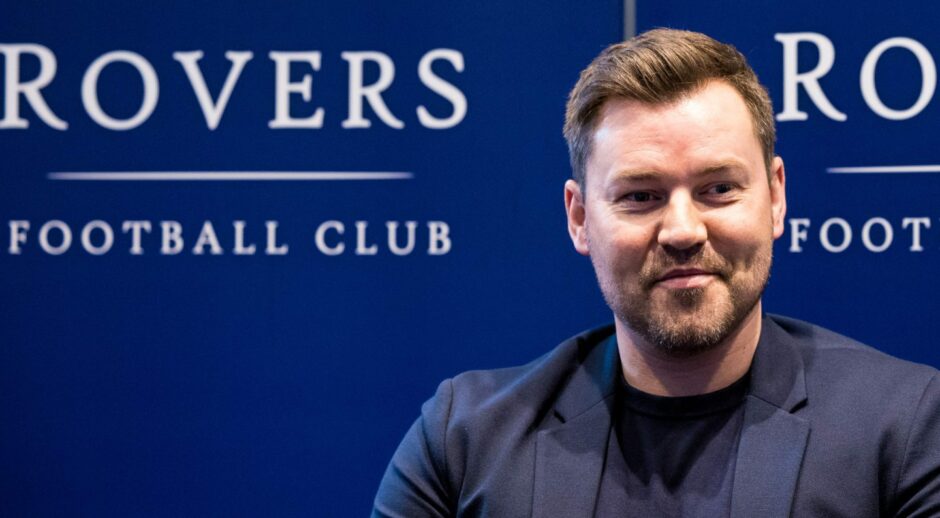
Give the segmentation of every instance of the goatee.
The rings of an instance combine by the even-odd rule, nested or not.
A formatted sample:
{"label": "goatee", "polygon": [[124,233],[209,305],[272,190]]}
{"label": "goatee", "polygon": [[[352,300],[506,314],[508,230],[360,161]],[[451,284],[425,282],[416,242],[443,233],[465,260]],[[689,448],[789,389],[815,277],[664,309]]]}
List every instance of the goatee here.
{"label": "goatee", "polygon": [[[770,248],[758,251],[745,262],[735,264],[705,246],[682,256],[666,253],[654,257],[645,266],[634,283],[618,286],[601,282],[602,291],[607,302],[617,317],[641,338],[666,355],[677,358],[692,357],[717,347],[738,328],[759,302],[768,281],[770,266],[772,261]],[[704,286],[688,288],[667,288],[659,284],[662,278],[673,268],[694,269],[710,273],[714,277]]]}

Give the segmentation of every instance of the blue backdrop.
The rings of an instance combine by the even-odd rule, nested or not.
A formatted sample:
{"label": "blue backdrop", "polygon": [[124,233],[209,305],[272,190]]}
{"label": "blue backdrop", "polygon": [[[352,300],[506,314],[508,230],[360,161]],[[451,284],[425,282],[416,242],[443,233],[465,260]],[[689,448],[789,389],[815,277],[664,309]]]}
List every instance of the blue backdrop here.
{"label": "blue backdrop", "polygon": [[[438,382],[463,370],[524,363],[575,332],[610,319],[587,260],[572,251],[566,232],[561,188],[570,171],[561,130],[565,98],[581,69],[605,46],[622,38],[624,26],[690,28],[733,43],[749,57],[782,114],[787,84],[795,91],[789,112],[805,112],[805,120],[780,120],[778,150],[787,165],[789,204],[787,231],[777,244],[766,309],[814,321],[904,358],[939,365],[935,264],[940,256],[940,176],[931,173],[847,172],[842,168],[930,166],[939,163],[932,137],[940,111],[923,79],[931,70],[920,48],[940,56],[940,37],[932,27],[940,8],[931,3],[858,3],[850,10],[808,1],[639,2],[629,24],[620,1],[463,3],[299,2],[266,3],[184,2],[8,3],[0,8],[0,109],[0,203],[3,330],[0,334],[0,513],[5,516],[363,516],[396,444]],[[195,76],[185,71],[180,53],[203,51]],[[252,173],[255,179],[199,180],[193,174]],[[874,101],[861,85],[866,57],[873,66]],[[152,172],[182,173],[186,179],[155,181]],[[304,173],[303,179],[273,180],[282,172]],[[825,114],[814,85],[834,108]],[[923,91],[927,104],[911,113]],[[823,67],[830,44],[834,64]],[[198,100],[201,79],[209,99]]]}

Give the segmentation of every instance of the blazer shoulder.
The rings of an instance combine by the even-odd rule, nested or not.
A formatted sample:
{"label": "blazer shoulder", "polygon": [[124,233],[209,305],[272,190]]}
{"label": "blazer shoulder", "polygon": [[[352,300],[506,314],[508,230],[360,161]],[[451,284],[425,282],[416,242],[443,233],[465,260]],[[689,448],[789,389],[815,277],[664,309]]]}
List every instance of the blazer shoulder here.
{"label": "blazer shoulder", "polygon": [[830,415],[842,415],[846,408],[859,409],[859,415],[892,415],[902,420],[907,412],[912,412],[932,382],[940,373],[933,367],[897,358],[840,334],[812,324],[785,317],[771,316],[772,320],[789,336],[788,341],[801,358],[811,407],[823,409],[831,405]]}
{"label": "blazer shoulder", "polygon": [[534,433],[552,412],[556,400],[565,389],[568,381],[594,349],[613,333],[612,326],[587,331],[566,340],[549,352],[525,365],[500,369],[467,371],[441,382],[434,396],[422,406],[421,416],[409,431],[393,458],[384,478],[376,502],[377,507],[408,509],[401,495],[440,509],[453,508],[461,498],[486,485],[486,477],[508,463],[521,462],[532,452]]}
{"label": "blazer shoulder", "polygon": [[908,377],[912,376],[924,385],[939,372],[930,366],[897,358],[868,345],[823,327],[792,318],[775,315],[768,315],[773,322],[789,335],[804,360],[809,371],[821,369],[828,370],[840,365],[845,368],[849,368],[856,372],[877,372],[880,377],[893,376]]}
{"label": "blazer shoulder", "polygon": [[607,325],[585,331],[565,340],[544,355],[524,365],[497,369],[466,371],[450,379],[452,402],[452,415],[457,418],[471,414],[479,418],[484,417],[490,412],[524,404],[528,407],[541,407],[554,401],[571,376],[593,350],[613,334],[613,325]]}

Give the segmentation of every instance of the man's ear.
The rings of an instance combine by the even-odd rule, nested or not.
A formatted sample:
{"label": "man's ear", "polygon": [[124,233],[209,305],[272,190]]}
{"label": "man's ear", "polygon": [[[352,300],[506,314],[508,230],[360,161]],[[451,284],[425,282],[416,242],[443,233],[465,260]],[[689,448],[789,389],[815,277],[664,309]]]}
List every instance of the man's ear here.
{"label": "man's ear", "polygon": [[585,211],[584,200],[580,186],[576,181],[570,179],[565,182],[564,192],[569,234],[573,244],[577,252],[583,255],[589,255],[589,248],[585,228]]}
{"label": "man's ear", "polygon": [[781,237],[784,231],[784,223],[786,212],[785,171],[784,165],[782,159],[777,155],[773,160],[771,165],[770,186],[770,192],[772,213],[773,231],[774,240]]}

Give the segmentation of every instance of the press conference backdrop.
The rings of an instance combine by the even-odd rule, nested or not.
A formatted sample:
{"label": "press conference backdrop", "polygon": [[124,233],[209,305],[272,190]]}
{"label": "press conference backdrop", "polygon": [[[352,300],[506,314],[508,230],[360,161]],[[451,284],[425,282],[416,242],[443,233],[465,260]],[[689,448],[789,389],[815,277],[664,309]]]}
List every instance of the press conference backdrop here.
{"label": "press conference backdrop", "polygon": [[573,252],[566,234],[561,185],[569,173],[561,129],[565,96],[590,58],[626,32],[664,26],[701,30],[736,45],[748,56],[773,96],[789,197],[786,233],[778,242],[765,308],[825,325],[904,358],[940,366],[936,265],[940,264],[940,152],[937,148],[936,58],[940,53],[940,6],[932,2],[854,2],[851,8],[811,1],[406,2],[93,2],[48,2],[6,2],[0,9],[2,113],[0,120],[0,215],[3,225],[0,355],[0,516],[364,516],[390,454],[439,380],[464,370],[524,363],[575,332],[609,320],[588,261]]}

